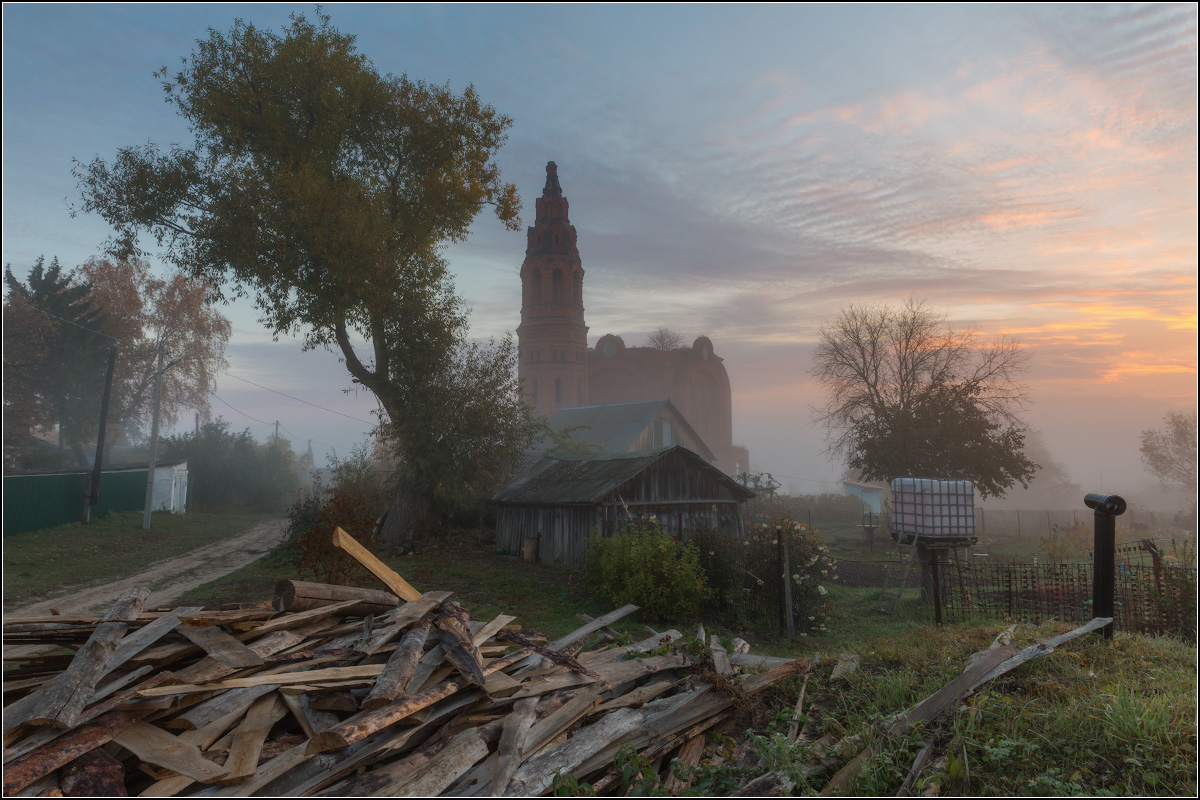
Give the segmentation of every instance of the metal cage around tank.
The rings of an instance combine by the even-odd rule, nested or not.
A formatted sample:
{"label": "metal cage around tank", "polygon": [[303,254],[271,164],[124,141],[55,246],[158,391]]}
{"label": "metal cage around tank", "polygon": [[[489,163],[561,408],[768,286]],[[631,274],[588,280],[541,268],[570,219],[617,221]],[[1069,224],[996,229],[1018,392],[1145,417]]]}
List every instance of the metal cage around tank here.
{"label": "metal cage around tank", "polygon": [[973,544],[976,540],[973,481],[906,477],[891,479],[891,511],[892,537],[905,543],[916,540],[925,545],[948,545]]}

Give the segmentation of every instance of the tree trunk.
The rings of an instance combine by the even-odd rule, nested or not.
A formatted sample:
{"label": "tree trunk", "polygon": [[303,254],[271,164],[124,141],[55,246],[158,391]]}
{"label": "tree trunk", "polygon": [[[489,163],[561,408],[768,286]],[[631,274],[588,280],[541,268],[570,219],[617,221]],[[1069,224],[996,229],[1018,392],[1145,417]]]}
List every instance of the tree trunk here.
{"label": "tree trunk", "polygon": [[412,478],[402,478],[398,483],[380,529],[380,537],[393,555],[406,555],[415,552],[415,543],[417,535],[427,527],[430,517],[431,505],[427,495]]}

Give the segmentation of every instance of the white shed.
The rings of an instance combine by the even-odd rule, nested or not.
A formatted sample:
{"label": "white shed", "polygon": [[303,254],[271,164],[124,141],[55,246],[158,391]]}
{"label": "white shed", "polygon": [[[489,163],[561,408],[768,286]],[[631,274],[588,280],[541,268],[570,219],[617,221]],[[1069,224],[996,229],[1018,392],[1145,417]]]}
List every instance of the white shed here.
{"label": "white shed", "polygon": [[186,513],[188,481],[188,467],[186,461],[156,464],[152,500],[152,511],[168,511],[174,514],[182,514]]}

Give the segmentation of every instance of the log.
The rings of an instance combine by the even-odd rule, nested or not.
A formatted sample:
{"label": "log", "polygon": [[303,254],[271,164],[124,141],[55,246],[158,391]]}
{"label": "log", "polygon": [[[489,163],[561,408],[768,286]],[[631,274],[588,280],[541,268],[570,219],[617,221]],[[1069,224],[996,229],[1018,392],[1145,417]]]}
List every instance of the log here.
{"label": "log", "polygon": [[366,699],[361,704],[361,710],[369,711],[385,706],[407,691],[417,665],[432,622],[432,615],[426,615],[413,629],[406,633],[397,649],[393,652]]}
{"label": "log", "polygon": [[12,795],[44,776],[88,752],[109,742],[119,733],[135,723],[146,712],[132,712],[120,711],[103,715],[90,724],[80,727],[17,759],[5,767],[3,775],[3,792],[5,796]]}
{"label": "log", "polygon": [[487,794],[493,797],[502,797],[512,777],[521,764],[519,757],[525,746],[524,743],[534,721],[536,701],[532,699],[517,701],[513,710],[505,720],[498,751],[498,763]]}
{"label": "log", "polygon": [[123,765],[101,748],[95,748],[64,767],[61,780],[62,796],[71,797],[128,797],[125,787],[125,773]]}
{"label": "log", "polygon": [[365,655],[372,655],[393,638],[451,596],[452,592],[435,591],[426,593],[421,600],[407,603],[394,612],[384,625],[379,626],[366,640],[361,640],[353,645],[356,651]]}
{"label": "log", "polygon": [[276,585],[273,606],[277,611],[299,612],[351,599],[358,600],[358,604],[346,608],[344,613],[355,616],[380,615],[395,611],[401,600],[393,593],[379,590],[293,580],[283,580]]}
{"label": "log", "polygon": [[[695,735],[686,740],[678,757],[678,769],[683,770],[697,766],[705,748],[705,737],[701,735]],[[678,796],[691,787],[691,778],[684,779],[676,775],[673,769],[664,784],[664,789],[670,796]]]}
{"label": "log", "polygon": [[489,748],[477,729],[469,729],[457,735],[453,740],[418,771],[410,772],[404,779],[385,785],[371,794],[377,797],[407,796],[432,798],[437,796],[459,777],[481,760],[487,757]]}
{"label": "log", "polygon": [[396,596],[413,603],[422,599],[422,594],[414,588],[397,573],[381,561],[350,535],[337,526],[333,535],[333,544],[347,553],[384,583]]}
{"label": "log", "polygon": [[100,678],[104,675],[118,643],[128,629],[128,622],[137,618],[149,593],[149,587],[140,586],[123,595],[99,624],[82,648],[77,652],[66,670],[23,699],[5,709],[4,729],[6,733],[23,723],[53,726],[60,729],[69,729],[77,724],[79,714],[90,699]]}
{"label": "log", "polygon": [[504,796],[537,796],[550,788],[555,774],[571,772],[595,752],[606,749],[610,745],[636,730],[643,720],[643,713],[632,709],[621,709],[582,729],[566,742],[530,760],[517,771]]}
{"label": "log", "polygon": [[466,683],[465,679],[443,681],[413,695],[405,695],[387,706],[372,711],[362,712],[336,726],[313,737],[308,744],[308,753],[313,754],[346,747],[458,692]]}
{"label": "log", "polygon": [[484,682],[482,658],[474,643],[470,628],[470,620],[465,610],[456,603],[447,600],[439,608],[435,620],[438,638],[445,652],[447,658],[468,681],[476,685],[482,686]]}

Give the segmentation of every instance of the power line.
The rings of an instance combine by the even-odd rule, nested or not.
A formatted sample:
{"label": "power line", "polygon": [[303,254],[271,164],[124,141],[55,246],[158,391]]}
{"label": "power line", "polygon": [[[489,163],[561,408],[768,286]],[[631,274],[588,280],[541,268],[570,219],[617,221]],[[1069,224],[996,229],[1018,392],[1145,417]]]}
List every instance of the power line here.
{"label": "power line", "polygon": [[8,299],[15,301],[33,310],[46,315],[60,321],[65,322],[86,331],[120,342],[124,342],[125,340],[100,331],[95,330],[68,319],[60,317],[52,313],[26,302],[18,297],[10,294]]}
{"label": "power line", "polygon": [[240,377],[228,372],[222,371],[223,374],[257,387],[319,409],[334,414],[365,424],[374,425],[375,423],[371,422],[331,409],[326,408],[294,396],[279,391]]}
{"label": "power line", "polygon": [[262,421],[247,414],[234,407],[215,393],[210,391],[210,395],[215,398],[234,411],[255,422],[265,425],[272,425],[275,423]]}

